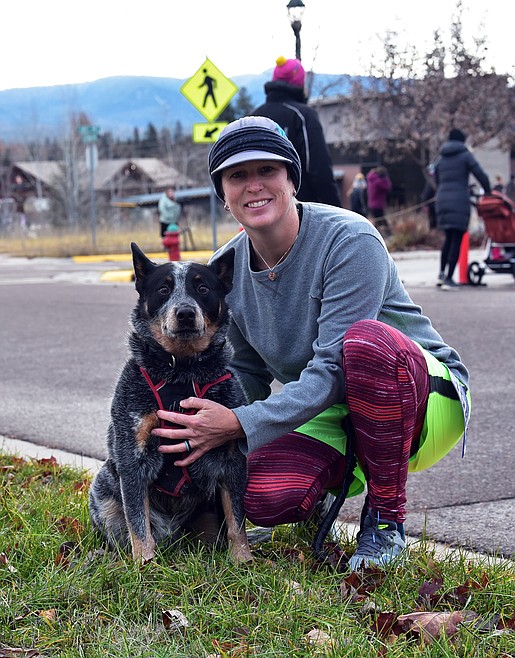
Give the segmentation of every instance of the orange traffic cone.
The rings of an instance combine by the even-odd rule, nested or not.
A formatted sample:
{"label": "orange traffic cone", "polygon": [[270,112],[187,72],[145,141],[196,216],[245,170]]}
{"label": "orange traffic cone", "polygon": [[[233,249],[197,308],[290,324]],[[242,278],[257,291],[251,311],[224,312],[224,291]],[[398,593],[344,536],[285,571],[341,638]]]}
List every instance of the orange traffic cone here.
{"label": "orange traffic cone", "polygon": [[459,256],[458,262],[459,270],[459,283],[462,285],[468,285],[469,283],[468,275],[469,247],[470,242],[469,237],[469,233],[465,232],[462,239]]}

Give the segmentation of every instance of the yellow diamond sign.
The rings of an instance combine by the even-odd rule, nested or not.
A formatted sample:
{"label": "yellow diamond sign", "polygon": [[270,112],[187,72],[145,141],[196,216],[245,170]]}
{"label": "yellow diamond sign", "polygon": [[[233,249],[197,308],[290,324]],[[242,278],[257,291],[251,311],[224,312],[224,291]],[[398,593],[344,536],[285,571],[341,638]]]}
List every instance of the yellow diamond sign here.
{"label": "yellow diamond sign", "polygon": [[180,90],[181,92],[210,123],[222,113],[238,90],[238,88],[231,80],[224,76],[216,66],[207,58],[204,63],[189,80],[184,83]]}

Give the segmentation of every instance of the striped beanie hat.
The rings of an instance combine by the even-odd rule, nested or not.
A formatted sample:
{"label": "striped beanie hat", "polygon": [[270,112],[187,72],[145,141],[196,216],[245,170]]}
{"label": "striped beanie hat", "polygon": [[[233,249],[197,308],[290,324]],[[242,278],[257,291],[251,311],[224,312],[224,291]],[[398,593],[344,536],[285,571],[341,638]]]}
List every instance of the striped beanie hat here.
{"label": "striped beanie hat", "polygon": [[221,183],[221,171],[227,168],[243,162],[259,160],[274,160],[284,162],[288,169],[295,188],[299,189],[301,177],[301,165],[299,156],[283,129],[279,125],[269,118],[256,116],[249,116],[234,121],[226,126],[211,149],[208,158],[209,173],[217,195],[222,201],[224,198]]}

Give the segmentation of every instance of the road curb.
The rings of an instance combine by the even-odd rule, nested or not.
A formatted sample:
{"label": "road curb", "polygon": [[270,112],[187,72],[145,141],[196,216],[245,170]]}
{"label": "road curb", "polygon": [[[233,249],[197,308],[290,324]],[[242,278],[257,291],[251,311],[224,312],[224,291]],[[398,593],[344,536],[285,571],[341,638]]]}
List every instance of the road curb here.
{"label": "road curb", "polygon": [[82,455],[43,446],[26,441],[0,436],[0,451],[8,454],[17,456],[28,459],[49,459],[53,456],[60,464],[65,464],[80,470],[86,470],[93,476],[101,466],[104,461]]}

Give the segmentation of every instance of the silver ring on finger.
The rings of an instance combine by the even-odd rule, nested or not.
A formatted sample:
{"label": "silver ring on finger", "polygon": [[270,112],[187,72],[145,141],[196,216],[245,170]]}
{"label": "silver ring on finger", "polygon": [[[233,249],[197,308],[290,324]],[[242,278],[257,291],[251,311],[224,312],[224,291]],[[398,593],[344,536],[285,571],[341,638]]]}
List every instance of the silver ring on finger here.
{"label": "silver ring on finger", "polygon": [[187,453],[190,453],[192,449],[191,445],[190,444],[189,440],[185,439],[187,440],[184,440],[185,449]]}

